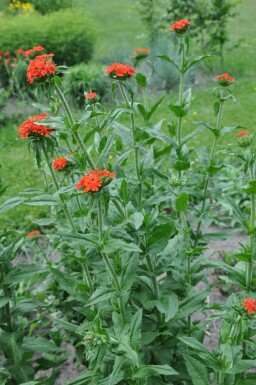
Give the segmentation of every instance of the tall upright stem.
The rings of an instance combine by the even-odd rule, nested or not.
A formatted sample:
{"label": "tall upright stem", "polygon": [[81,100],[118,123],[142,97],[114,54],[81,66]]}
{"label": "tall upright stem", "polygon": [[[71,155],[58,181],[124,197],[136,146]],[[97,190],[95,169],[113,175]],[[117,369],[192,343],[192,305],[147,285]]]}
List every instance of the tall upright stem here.
{"label": "tall upright stem", "polygon": [[[152,285],[153,289],[153,294],[154,292],[155,299],[159,300],[160,299],[159,284],[155,275],[152,274],[154,274],[154,270],[151,259],[149,255],[146,255],[146,260],[149,272],[152,273],[151,280]],[[156,309],[157,313],[157,321],[159,326],[161,327],[163,324],[163,319],[162,314],[158,311],[160,310]]]}
{"label": "tall upright stem", "polygon": [[[141,181],[141,177],[139,167],[139,154],[138,147],[136,142],[135,133],[135,126],[134,113],[131,107],[131,124],[133,137],[134,157],[135,166],[136,174],[138,182],[138,205],[140,208],[141,202],[142,188]],[[120,90],[125,102],[126,102],[127,106],[130,106],[130,104],[123,85],[122,81],[119,81]]]}
{"label": "tall upright stem", "polygon": [[[184,70],[185,56],[185,46],[183,38],[181,43],[182,45],[182,57],[181,66],[180,77],[179,96],[179,104],[180,108],[182,106],[184,89],[185,74]],[[182,117],[179,117],[178,122],[178,145],[179,151],[181,147],[182,133]],[[179,171],[179,178],[181,177],[181,173]]]}
{"label": "tall upright stem", "polygon": [[[108,256],[105,252],[101,252],[100,254],[106,265],[109,270],[113,280],[116,286],[117,291],[121,294],[122,289],[117,275]],[[103,235],[103,221],[102,210],[101,199],[99,196],[98,201],[98,223],[99,235],[100,241],[102,241]],[[122,299],[118,296],[118,301],[121,315],[124,323],[126,322],[126,318],[123,304]]]}
{"label": "tall upright stem", "polygon": [[[62,203],[63,209],[67,219],[73,231],[77,231],[77,229],[64,198],[60,193],[60,198]],[[59,185],[55,174],[52,168],[48,155],[47,151],[43,143],[43,151],[46,161],[47,165],[52,177],[56,190],[59,190]],[[89,287],[91,292],[93,291],[93,286],[89,270],[87,264],[85,264],[85,269],[87,281]],[[83,252],[82,248],[81,247],[80,250],[82,256]]]}
{"label": "tall upright stem", "polygon": [[[250,238],[250,244],[251,256],[250,260],[246,263],[246,285],[248,293],[250,293],[251,289],[252,277],[253,264],[254,260],[255,248],[255,235],[251,233]],[[250,225],[251,229],[255,229],[255,194],[251,194],[251,212]],[[254,162],[253,163],[250,169],[250,177],[252,181],[255,181]]]}
{"label": "tall upright stem", "polygon": [[[200,218],[203,214],[205,209],[207,197],[208,185],[209,185],[210,175],[209,171],[208,171],[205,177],[203,191],[203,197],[202,206],[200,212]],[[223,111],[224,103],[223,100],[220,104],[219,110],[217,115],[216,128],[219,134],[221,127],[221,122]],[[220,135],[216,135],[214,138],[214,142],[213,142],[210,154],[209,162],[210,166],[212,162],[213,161],[216,149],[217,142]],[[198,237],[202,223],[202,220],[200,219],[197,226],[195,234],[196,234],[195,240],[194,247],[196,247],[198,242]],[[223,91],[221,88],[220,93],[220,97],[224,96]]]}
{"label": "tall upright stem", "polygon": [[[71,128],[74,126],[75,122],[73,116],[66,99],[64,95],[58,85],[55,82],[55,88],[58,95],[66,112]],[[72,131],[73,135],[82,151],[85,153],[86,157],[88,163],[92,169],[95,169],[95,166],[84,144],[82,139],[77,131]]]}

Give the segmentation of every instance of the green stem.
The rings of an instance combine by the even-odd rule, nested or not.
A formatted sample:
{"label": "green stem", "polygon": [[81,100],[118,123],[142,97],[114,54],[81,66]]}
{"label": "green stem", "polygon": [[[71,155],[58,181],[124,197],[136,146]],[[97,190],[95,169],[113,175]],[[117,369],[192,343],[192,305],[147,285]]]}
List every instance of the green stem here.
{"label": "green stem", "polygon": [[[135,137],[135,126],[134,113],[131,107],[131,125],[133,137],[134,157],[136,174],[138,182],[138,205],[140,208],[141,202],[142,188],[140,171],[139,168],[139,153],[138,148]],[[127,106],[131,106],[130,105],[127,95],[126,95],[122,81],[119,81],[120,90],[125,102],[126,102]]]}
{"label": "green stem", "polygon": [[[10,307],[9,301],[5,306],[5,310],[7,326],[8,326],[8,331],[12,331],[13,327],[12,325],[12,321]],[[2,262],[1,265],[1,274],[2,286],[4,297],[9,297],[8,289],[5,283],[4,284],[5,277],[4,266]]]}
{"label": "green stem", "polygon": [[[185,213],[183,212],[180,213],[183,227],[184,238],[185,242],[186,253],[187,263],[186,269],[187,267],[187,283],[190,291],[192,278],[191,275],[191,252],[190,254],[191,248],[190,239],[189,230],[186,219]],[[188,333],[190,336],[191,332],[191,316],[189,315],[187,319],[188,329]]]}
{"label": "green stem", "polygon": [[[182,106],[184,89],[185,74],[184,70],[185,56],[185,47],[184,40],[181,42],[182,46],[182,58],[181,65],[180,78],[179,97],[179,104],[180,108]],[[179,150],[181,148],[182,132],[182,117],[179,117],[178,122],[178,146]],[[180,178],[181,174],[179,171],[179,176]]]}
{"label": "green stem", "polygon": [[[154,297],[158,300],[160,300],[160,297],[159,284],[155,275],[154,274],[154,267],[153,267],[151,259],[149,255],[146,255],[146,260],[149,272],[151,273],[151,281],[153,289]],[[157,308],[157,319],[159,326],[163,325],[163,319],[162,315],[159,311]]]}
{"label": "green stem", "polygon": [[[248,293],[250,293],[251,289],[252,277],[253,264],[254,260],[255,246],[255,235],[251,233],[250,238],[250,243],[251,257],[250,261],[246,262],[246,285]],[[251,229],[254,229],[255,225],[255,194],[251,194],[251,214],[250,223]],[[254,172],[254,162],[250,169],[250,176],[252,181],[256,180],[255,179]]]}
{"label": "green stem", "polygon": [[[203,214],[205,209],[206,204],[208,187],[210,178],[210,174],[208,170],[204,182],[203,194],[203,198],[202,207],[200,213],[200,218]],[[218,129],[218,133],[220,132],[221,124],[221,120],[223,112],[224,102],[221,102],[217,117],[216,126],[217,131]],[[213,161],[216,149],[217,142],[219,137],[219,135],[218,135],[214,137],[214,141],[212,146],[209,161],[210,166],[212,162]],[[196,247],[199,239],[198,238],[202,223],[202,220],[200,219],[197,226],[195,234],[195,240],[194,247]],[[222,89],[220,92],[220,97],[224,96]]]}
{"label": "green stem", "polygon": [[[96,122],[97,130],[99,134],[100,139],[102,138],[100,124],[99,118],[100,117],[96,116],[95,117]],[[96,113],[97,111],[95,109],[94,103],[92,106],[93,111]]]}
{"label": "green stem", "polygon": [[[100,254],[109,270],[113,280],[119,293],[120,294],[122,290],[121,287],[118,277],[115,271],[107,254],[101,252]],[[99,196],[98,201],[98,225],[100,242],[102,242],[103,238],[103,221],[102,210],[101,199]],[[121,298],[119,296],[118,300],[121,314],[124,323],[126,322],[126,318],[123,303]]]}
{"label": "green stem", "polygon": [[[66,99],[64,95],[58,85],[55,82],[55,88],[58,95],[62,103],[68,117],[71,129],[75,125],[75,121],[72,115],[72,113],[70,109]],[[87,160],[89,164],[92,169],[95,169],[94,163],[93,162],[83,142],[83,141],[78,132],[74,131],[72,131],[73,135],[82,151],[85,153]]]}
{"label": "green stem", "polygon": [[[73,231],[77,232],[77,229],[75,224],[73,220],[67,205],[63,196],[61,194],[59,195],[62,203],[63,209],[67,219],[68,220]],[[43,147],[43,151],[46,161],[47,165],[52,177],[56,190],[59,190],[59,185],[55,174],[53,170],[49,159],[48,154],[44,145],[43,143],[42,149]],[[91,292],[93,291],[93,286],[90,274],[88,268],[88,266],[86,270],[88,272],[87,277],[87,282]],[[80,248],[81,255],[83,254],[83,250]]]}

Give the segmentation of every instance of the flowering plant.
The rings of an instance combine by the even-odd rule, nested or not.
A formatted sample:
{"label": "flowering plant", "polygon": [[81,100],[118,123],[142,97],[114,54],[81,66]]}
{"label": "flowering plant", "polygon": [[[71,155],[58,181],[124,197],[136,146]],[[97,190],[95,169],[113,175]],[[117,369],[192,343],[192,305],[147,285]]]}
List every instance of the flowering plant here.
{"label": "flowering plant", "polygon": [[[177,101],[168,105],[172,118],[168,124],[169,134],[162,130],[163,120],[155,121],[155,112],[163,101],[163,96],[153,106],[134,98],[133,77],[140,83],[143,79],[130,64],[114,63],[106,68],[106,75],[112,79],[116,98],[120,98],[119,106],[108,111],[99,103],[86,103],[83,115],[76,120],[62,90],[62,81],[56,74],[57,67],[52,60],[53,53],[35,56],[28,66],[28,83],[44,83],[49,86],[51,109],[24,121],[17,132],[21,139],[26,139],[35,151],[46,180],[45,190],[35,190],[6,202],[0,207],[0,211],[21,204],[51,206],[50,217],[36,220],[47,234],[49,223],[54,225],[48,239],[53,248],[61,254],[59,260],[52,260],[42,251],[45,259],[32,267],[23,266],[12,274],[6,255],[14,254],[15,246],[4,249],[2,256],[3,298],[4,320],[0,338],[6,360],[4,378],[24,385],[28,382],[54,383],[56,374],[52,373],[49,378],[34,376],[34,371],[56,366],[66,358],[57,359],[62,338],[72,342],[79,360],[87,368],[70,385],[127,384],[131,385],[172,384],[204,385],[214,381],[216,385],[240,385],[244,381],[249,385],[256,376],[249,371],[255,364],[256,357],[253,340],[256,305],[253,297],[255,249],[255,153],[253,137],[244,153],[233,151],[235,155],[244,162],[245,191],[251,203],[250,215],[244,214],[233,199],[227,194],[222,195],[248,236],[248,242],[235,257],[238,262],[235,267],[208,257],[205,253],[207,238],[202,226],[211,206],[212,197],[209,187],[213,178],[222,168],[216,155],[216,148],[220,136],[240,127],[223,127],[222,118],[226,103],[235,100],[227,85],[233,84],[233,78],[227,74],[216,76],[214,108],[215,122],[198,121],[194,130],[184,136],[184,117],[188,115],[192,101],[192,93],[185,82],[188,71],[209,55],[190,58],[189,53],[189,29],[191,22],[180,20],[171,27],[178,35],[180,62],[165,55],[159,56],[176,68],[181,79]],[[47,335],[48,330],[34,343],[15,321],[13,314],[23,314],[28,305],[20,300],[17,308],[15,294],[6,286],[13,280],[18,283],[35,272],[42,276],[49,273],[52,281],[45,284],[58,311],[48,307],[51,321],[47,324],[53,331]],[[239,289],[238,294],[232,294],[225,304],[208,301],[212,286],[206,280],[205,270],[214,268],[222,269],[223,275]],[[195,173],[191,159],[190,140],[207,129],[212,133],[211,151]],[[210,322],[216,318],[222,321],[219,345],[214,351],[203,343],[206,331],[211,332]],[[39,352],[48,353],[36,365],[30,358],[36,343]],[[85,94],[86,99],[92,101],[97,95],[95,90]],[[236,142],[249,136],[244,130],[237,138]],[[205,315],[206,321],[197,321],[194,314]],[[28,240],[39,234],[39,230],[29,232]],[[27,330],[34,330],[30,321],[26,319]],[[55,345],[47,343],[49,336],[54,336]],[[9,337],[15,349],[4,343]],[[33,241],[40,247],[41,235]],[[37,306],[47,306],[48,297]],[[197,290],[204,280],[205,289]]]}

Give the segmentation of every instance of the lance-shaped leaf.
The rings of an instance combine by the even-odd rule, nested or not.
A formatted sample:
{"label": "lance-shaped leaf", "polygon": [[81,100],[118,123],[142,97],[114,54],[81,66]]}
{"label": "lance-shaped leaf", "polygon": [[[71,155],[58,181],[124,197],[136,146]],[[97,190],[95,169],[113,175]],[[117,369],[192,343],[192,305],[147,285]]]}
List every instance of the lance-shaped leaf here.
{"label": "lance-shaped leaf", "polygon": [[180,69],[179,66],[175,61],[175,60],[170,57],[166,55],[158,55],[157,57],[165,61],[170,62],[180,73]]}
{"label": "lance-shaped leaf", "polygon": [[222,195],[224,199],[229,205],[232,209],[235,217],[239,223],[243,226],[246,231],[247,229],[247,223],[246,219],[235,201],[235,200],[226,194],[223,193]]}
{"label": "lance-shaped leaf", "polygon": [[195,57],[193,60],[188,63],[185,69],[185,71],[186,71],[190,68],[196,64],[209,57],[215,56],[211,54],[207,54],[209,55],[203,55]]}
{"label": "lance-shaped leaf", "polygon": [[194,385],[205,385],[209,384],[209,378],[205,365],[201,363],[201,362],[187,354],[184,354],[184,357],[187,369],[192,381]]}
{"label": "lance-shaped leaf", "polygon": [[58,283],[62,289],[72,296],[75,299],[80,301],[85,302],[88,297],[89,289],[87,285],[82,281],[78,280],[68,273],[60,271],[60,270],[51,267],[50,270],[54,278]]}
{"label": "lance-shaped leaf", "polygon": [[16,198],[12,198],[4,202],[0,207],[0,213],[2,213],[11,209],[12,208],[13,208],[24,202],[27,199],[20,197],[14,197]]}
{"label": "lance-shaped leaf", "polygon": [[145,366],[140,366],[136,373],[134,375],[135,378],[147,378],[156,375],[163,375],[167,376],[178,375],[178,372],[168,365],[143,365]]}
{"label": "lance-shaped leaf", "polygon": [[99,288],[93,293],[89,299],[86,304],[86,306],[90,306],[98,303],[104,301],[108,300],[116,296],[117,295],[117,291],[115,289],[109,288]]}

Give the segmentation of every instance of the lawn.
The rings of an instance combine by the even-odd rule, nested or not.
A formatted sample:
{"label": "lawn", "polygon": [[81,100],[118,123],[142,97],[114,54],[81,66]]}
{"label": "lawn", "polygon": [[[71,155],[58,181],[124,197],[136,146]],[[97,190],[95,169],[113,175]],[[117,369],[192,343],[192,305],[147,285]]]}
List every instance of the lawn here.
{"label": "lawn", "polygon": [[[256,124],[256,117],[254,112],[255,102],[256,82],[254,72],[254,66],[256,60],[254,26],[254,16],[256,9],[256,4],[254,0],[246,0],[237,7],[237,16],[230,21],[229,28],[230,41],[227,45],[225,55],[225,66],[224,71],[234,76],[236,81],[232,88],[234,94],[237,99],[237,103],[227,103],[223,121],[224,125],[229,126],[240,125],[253,130]],[[126,2],[119,0],[77,0],[77,5],[81,6],[85,13],[89,15],[96,26],[97,34],[97,42],[93,62],[109,62],[109,60],[118,61],[120,57],[128,57],[136,47],[147,46],[147,34],[146,27],[142,24],[137,9],[137,0]],[[0,134],[0,142],[6,145],[1,150],[1,177],[3,184],[9,186],[6,193],[0,202],[17,195],[19,191],[29,188],[41,188],[43,179],[34,162],[33,157],[28,151],[26,142],[17,139],[17,130],[20,123],[28,117],[22,114],[14,120],[8,119],[7,123],[1,125]],[[217,59],[210,59],[208,66],[201,68],[196,77],[197,81],[193,88],[194,98],[190,114],[184,123],[184,129],[189,133],[194,126],[192,122],[196,120],[206,120],[213,123],[215,119],[212,108],[214,97],[212,93],[214,86],[213,77],[220,72]],[[20,228],[29,225],[35,213],[40,216],[45,211],[23,206],[12,210],[2,217],[2,224],[7,227],[11,224]],[[165,123],[173,117],[168,109],[168,103],[176,101],[177,90],[173,89],[165,98],[155,117],[156,122],[164,117]],[[195,143],[208,145],[211,134],[207,133],[195,139]],[[231,133],[220,142],[221,149],[233,141]],[[165,93],[160,91],[150,96],[151,104]],[[192,51],[197,49],[192,43]],[[166,31],[167,37],[170,32]]]}

